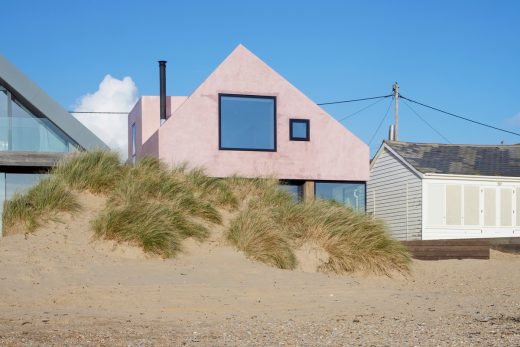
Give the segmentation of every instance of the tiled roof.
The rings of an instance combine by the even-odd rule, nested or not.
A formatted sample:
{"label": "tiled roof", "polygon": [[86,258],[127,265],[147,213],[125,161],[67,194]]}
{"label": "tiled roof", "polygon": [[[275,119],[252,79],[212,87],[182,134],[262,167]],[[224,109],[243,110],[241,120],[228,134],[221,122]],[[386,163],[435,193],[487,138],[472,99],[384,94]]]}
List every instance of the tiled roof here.
{"label": "tiled roof", "polygon": [[461,145],[429,144],[406,142],[385,141],[385,143],[417,170],[422,173],[456,174],[461,175],[502,176],[516,177],[520,177],[520,145]]}

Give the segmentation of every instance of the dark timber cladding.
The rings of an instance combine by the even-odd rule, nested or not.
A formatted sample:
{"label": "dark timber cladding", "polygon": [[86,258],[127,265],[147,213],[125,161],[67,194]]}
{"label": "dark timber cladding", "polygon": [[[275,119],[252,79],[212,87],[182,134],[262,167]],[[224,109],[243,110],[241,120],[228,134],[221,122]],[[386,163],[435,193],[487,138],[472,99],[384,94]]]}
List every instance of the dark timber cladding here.
{"label": "dark timber cladding", "polygon": [[413,258],[421,260],[434,260],[457,259],[489,259],[490,255],[490,241],[483,239],[453,239],[451,240],[431,240],[401,241],[409,250]]}

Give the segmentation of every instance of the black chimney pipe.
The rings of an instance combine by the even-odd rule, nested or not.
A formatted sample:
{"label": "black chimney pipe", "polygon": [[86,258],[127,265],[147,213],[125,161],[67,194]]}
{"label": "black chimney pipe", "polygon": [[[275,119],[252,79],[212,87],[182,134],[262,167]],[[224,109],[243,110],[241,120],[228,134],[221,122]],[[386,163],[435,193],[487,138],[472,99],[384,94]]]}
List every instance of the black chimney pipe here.
{"label": "black chimney pipe", "polygon": [[166,65],[167,61],[161,60],[157,62],[159,62],[160,84],[160,117],[161,123],[165,121],[166,119]]}

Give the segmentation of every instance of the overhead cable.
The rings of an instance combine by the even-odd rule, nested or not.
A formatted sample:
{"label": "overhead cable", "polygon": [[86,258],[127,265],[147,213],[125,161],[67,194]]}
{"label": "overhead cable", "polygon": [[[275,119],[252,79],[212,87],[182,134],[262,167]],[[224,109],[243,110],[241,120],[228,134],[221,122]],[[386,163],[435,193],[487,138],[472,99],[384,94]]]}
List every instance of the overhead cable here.
{"label": "overhead cable", "polygon": [[380,99],[362,108],[357,111],[346,116],[338,120],[340,123],[345,120],[352,117],[369,108],[379,103],[385,99]]}
{"label": "overhead cable", "polygon": [[321,103],[316,104],[320,106],[326,105],[329,105],[347,103],[361,101],[386,98],[393,96],[393,94],[389,94],[389,95],[378,96],[365,98],[356,99],[337,101]]}
{"label": "overhead cable", "polygon": [[411,99],[401,95],[398,96],[401,98],[407,100],[411,102],[422,106],[439,112],[460,119],[479,125],[493,129],[499,131],[515,135],[520,136],[520,133],[518,133],[504,129],[493,126],[488,124],[473,120],[469,118],[451,113],[435,107],[431,106],[425,104]]}
{"label": "overhead cable", "polygon": [[409,108],[412,112],[438,135],[448,143],[452,144],[451,143],[444,135],[437,130],[413,108],[412,107],[407,100],[406,102],[402,103]]}
{"label": "overhead cable", "polygon": [[392,98],[389,104],[385,114],[383,118],[381,120],[377,128],[373,134],[369,142],[368,143],[370,147],[370,145],[379,131],[382,125],[386,119],[387,117],[391,106],[394,101],[394,98]]}
{"label": "overhead cable", "polygon": [[68,113],[75,114],[127,114],[130,112],[121,112],[107,111],[101,112],[103,111],[67,111]]}

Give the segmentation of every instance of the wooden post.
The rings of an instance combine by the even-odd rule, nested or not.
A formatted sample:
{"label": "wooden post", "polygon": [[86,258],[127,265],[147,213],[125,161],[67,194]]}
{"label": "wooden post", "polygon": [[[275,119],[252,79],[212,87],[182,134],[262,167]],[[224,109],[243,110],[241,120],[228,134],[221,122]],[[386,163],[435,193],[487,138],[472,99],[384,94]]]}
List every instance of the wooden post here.
{"label": "wooden post", "polygon": [[395,125],[394,129],[395,133],[395,137],[394,140],[397,141],[398,141],[398,108],[399,90],[399,86],[397,82],[395,82],[393,86],[394,97],[395,105]]}
{"label": "wooden post", "polygon": [[310,202],[314,200],[315,196],[314,195],[315,185],[314,181],[305,181],[303,188],[304,201],[306,202]]}

